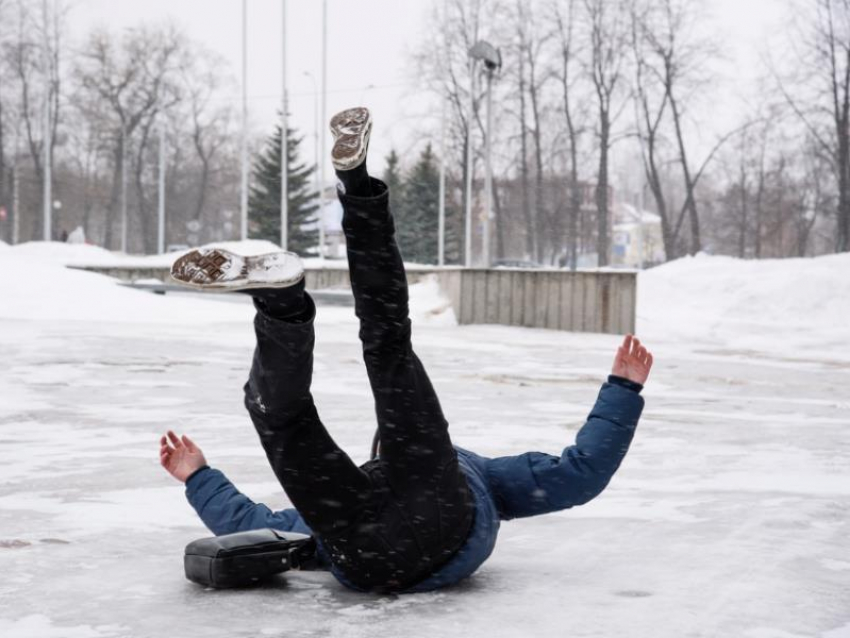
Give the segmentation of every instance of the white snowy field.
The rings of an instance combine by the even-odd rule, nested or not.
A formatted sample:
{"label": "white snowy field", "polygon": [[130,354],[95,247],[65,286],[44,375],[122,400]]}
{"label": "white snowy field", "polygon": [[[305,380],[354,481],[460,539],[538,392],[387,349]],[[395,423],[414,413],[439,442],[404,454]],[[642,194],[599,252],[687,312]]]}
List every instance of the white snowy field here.
{"label": "white snowy field", "polygon": [[[758,263],[711,257],[682,260],[639,275],[638,333],[655,353],[655,368],[645,392],[647,406],[630,453],[607,490],[587,506],[545,517],[505,522],[496,552],[474,577],[450,590],[398,597],[357,594],[346,590],[327,573],[289,573],[267,588],[238,591],[207,591],[184,580],[181,555],[187,542],[208,534],[185,501],[181,487],[157,465],[158,436],[168,427],[193,435],[213,465],[225,471],[244,492],[279,509],[288,505],[270,470],[240,400],[253,346],[250,305],[241,296],[157,295],[119,287],[107,277],[63,268],[97,249],[31,243],[17,248],[0,245],[0,531],[0,634],[3,638],[220,637],[434,637],[456,635],[491,637],[644,637],[848,638],[850,626],[850,256]],[[536,449],[558,454],[582,423],[611,364],[618,337],[491,326],[454,326],[450,315],[429,312],[442,306],[432,283],[414,286],[415,345],[434,382],[458,444],[491,456]],[[351,308],[319,307],[314,394],[328,428],[357,461],[366,460],[375,423]]]}

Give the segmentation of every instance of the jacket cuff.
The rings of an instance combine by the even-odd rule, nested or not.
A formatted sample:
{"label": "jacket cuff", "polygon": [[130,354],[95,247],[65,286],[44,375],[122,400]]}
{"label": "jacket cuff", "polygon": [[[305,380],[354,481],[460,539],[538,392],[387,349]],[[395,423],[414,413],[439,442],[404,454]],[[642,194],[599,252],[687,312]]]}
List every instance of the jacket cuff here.
{"label": "jacket cuff", "polygon": [[617,385],[626,389],[631,390],[639,394],[643,388],[643,385],[620,376],[611,374],[608,378],[608,384]]}
{"label": "jacket cuff", "polygon": [[193,479],[206,470],[211,470],[210,466],[205,465],[191,473],[184,483],[187,488],[189,488],[189,484]]}

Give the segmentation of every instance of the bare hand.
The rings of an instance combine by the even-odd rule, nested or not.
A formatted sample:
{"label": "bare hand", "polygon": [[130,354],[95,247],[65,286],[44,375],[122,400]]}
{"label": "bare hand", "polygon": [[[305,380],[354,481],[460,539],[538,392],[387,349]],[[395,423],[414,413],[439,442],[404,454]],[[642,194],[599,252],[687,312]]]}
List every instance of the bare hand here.
{"label": "bare hand", "polygon": [[206,460],[201,450],[188,436],[184,435],[179,439],[174,432],[169,430],[160,440],[160,463],[174,478],[185,483],[191,474],[207,464]]}
{"label": "bare hand", "polygon": [[618,349],[611,374],[622,377],[643,385],[646,381],[653,363],[652,354],[643,346],[637,338],[632,335],[626,335],[622,344]]}

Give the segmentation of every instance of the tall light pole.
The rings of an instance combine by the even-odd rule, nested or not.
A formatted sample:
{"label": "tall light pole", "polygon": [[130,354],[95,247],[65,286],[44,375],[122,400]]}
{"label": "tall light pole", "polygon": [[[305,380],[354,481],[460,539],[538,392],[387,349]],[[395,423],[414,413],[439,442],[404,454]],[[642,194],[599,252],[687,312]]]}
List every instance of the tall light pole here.
{"label": "tall light pole", "polygon": [[443,96],[442,100],[441,119],[440,167],[439,168],[439,190],[438,223],[438,265],[441,266],[445,265],[445,204],[446,156],[446,135],[447,101]]}
{"label": "tall light pole", "polygon": [[[441,120],[440,166],[439,171],[439,195],[438,218],[438,266],[445,266],[445,207],[446,185],[446,153],[447,121],[447,109],[448,105],[445,96],[442,97]],[[448,65],[449,49],[444,37],[443,48],[443,55],[444,64]],[[443,21],[447,20],[448,16],[448,0],[444,0],[443,5]]]}
{"label": "tall light pole", "polygon": [[305,71],[304,75],[310,78],[313,87],[314,115],[313,131],[314,143],[314,174],[315,190],[318,203],[319,211],[321,211],[321,196],[319,168],[319,98],[317,86],[315,78],[312,73]]}
{"label": "tall light pole", "polygon": [[283,250],[287,250],[288,242],[288,135],[287,112],[288,108],[287,79],[287,0],[282,0],[282,93],[281,116],[281,226],[280,245]]}
{"label": "tall light pole", "polygon": [[493,217],[492,206],[493,200],[492,145],[493,112],[492,103],[492,85],[494,76],[501,68],[501,55],[499,51],[487,43],[482,41],[476,44],[472,51],[472,55],[484,61],[487,77],[487,108],[485,162],[485,215],[483,239],[483,265],[489,269],[491,263],[490,248],[490,237],[491,221]]}
{"label": "tall light pole", "polygon": [[42,153],[44,170],[43,175],[43,241],[50,241],[52,237],[52,169],[51,149],[52,143],[51,118],[51,110],[50,106],[52,87],[49,35],[49,21],[48,0],[43,0],[42,6],[44,25],[43,58],[44,63],[46,88],[43,115],[43,124],[44,128]]}
{"label": "tall light pole", "polygon": [[240,237],[243,241],[247,239],[248,233],[248,165],[247,138],[247,0],[242,0],[242,105],[241,158],[241,185],[240,198],[241,226]]}
{"label": "tall light pole", "polygon": [[324,259],[325,253],[324,203],[325,165],[325,127],[327,104],[327,0],[323,0],[322,15],[322,62],[321,85],[322,90],[321,101],[321,129],[319,153],[320,157],[319,192],[319,256]]}
{"label": "tall light pole", "polygon": [[472,145],[473,137],[472,132],[474,115],[475,59],[470,54],[469,67],[470,80],[467,119],[466,162],[465,215],[465,266],[469,269],[472,265],[471,253],[472,249],[472,216],[473,156]]}
{"label": "tall light pole", "polygon": [[484,267],[489,267],[489,229],[492,201],[492,169],[490,161],[490,147],[492,116],[491,88],[493,74],[501,68],[501,56],[499,50],[484,40],[477,42],[469,51],[470,89],[467,134],[467,177],[466,210],[466,266],[470,267],[472,263],[471,257],[472,237],[472,174],[473,164],[472,141],[472,123],[475,115],[474,110],[474,97],[476,61],[483,61],[487,72],[488,88],[488,106],[486,140],[487,145],[486,156],[487,171],[485,188],[486,206],[486,215],[484,227],[483,248]]}

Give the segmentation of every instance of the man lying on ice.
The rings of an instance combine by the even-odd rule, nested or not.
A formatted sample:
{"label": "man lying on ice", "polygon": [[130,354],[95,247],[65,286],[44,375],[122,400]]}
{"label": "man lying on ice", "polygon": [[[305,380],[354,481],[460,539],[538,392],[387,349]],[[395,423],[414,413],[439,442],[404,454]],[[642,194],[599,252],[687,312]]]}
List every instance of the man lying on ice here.
{"label": "man lying on ice", "polygon": [[188,286],[250,293],[257,311],[254,323],[257,342],[244,401],[273,470],[295,508],[275,512],[243,495],[220,471],[209,467],[199,447],[187,437],[170,432],[159,441],[162,467],[186,485],[187,499],[214,535],[266,528],[312,534],[318,541],[318,558],[344,585],[360,591],[419,592],[450,585],[472,574],[492,553],[501,521],[550,513],[586,503],[603,492],[627,452],[645,402],[639,394],[652,366],[652,355],[630,334],[618,349],[612,371],[574,445],[565,448],[559,457],[537,452],[490,459],[453,446],[437,396],[419,359],[412,350],[406,275],[395,240],[386,184],[367,175],[365,160],[372,123],[368,110],[356,107],[335,115],[330,124],[335,140],[332,157],[339,181],[350,276],[366,366],[375,402],[380,442],[380,456],[359,467],[334,443],[318,416],[311,394],[315,306],[304,288],[303,268],[297,256],[284,252],[244,258],[222,249],[193,251],[175,261],[171,275]]}

